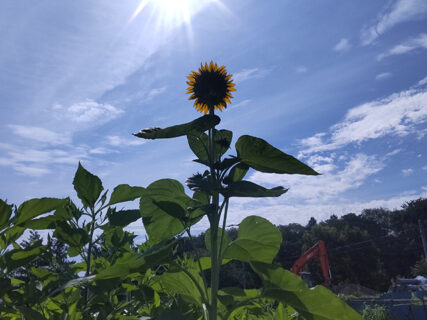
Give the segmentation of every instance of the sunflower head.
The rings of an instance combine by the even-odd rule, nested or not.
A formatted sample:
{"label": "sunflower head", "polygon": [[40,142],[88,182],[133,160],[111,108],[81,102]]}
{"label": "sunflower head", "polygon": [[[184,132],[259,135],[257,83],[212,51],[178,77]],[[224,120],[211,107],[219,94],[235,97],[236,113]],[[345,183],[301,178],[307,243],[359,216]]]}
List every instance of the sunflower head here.
{"label": "sunflower head", "polygon": [[231,91],[235,91],[234,86],[231,79],[232,75],[228,75],[224,66],[218,67],[219,66],[211,61],[209,65],[206,62],[204,66],[202,63],[198,71],[194,71],[187,77],[188,81],[187,82],[188,86],[187,94],[191,94],[189,100],[195,100],[194,105],[197,111],[207,113],[216,109],[222,112],[222,109],[227,107],[227,103],[231,103],[230,98],[232,98]]}

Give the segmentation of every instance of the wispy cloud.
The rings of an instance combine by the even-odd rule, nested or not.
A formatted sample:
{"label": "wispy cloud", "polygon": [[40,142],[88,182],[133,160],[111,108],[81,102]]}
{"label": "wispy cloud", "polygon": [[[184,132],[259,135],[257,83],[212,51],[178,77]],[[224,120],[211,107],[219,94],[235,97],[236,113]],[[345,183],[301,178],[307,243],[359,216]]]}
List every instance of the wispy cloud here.
{"label": "wispy cloud", "polygon": [[102,147],[99,147],[91,149],[90,148],[89,153],[92,154],[101,155],[113,153],[117,153],[117,151],[110,149]]}
{"label": "wispy cloud", "polygon": [[402,174],[405,176],[409,176],[413,174],[414,172],[415,171],[411,168],[407,168],[409,169],[404,169],[402,170]]}
{"label": "wispy cloud", "polygon": [[236,103],[238,104],[233,104],[231,105],[231,109],[232,109],[248,105],[251,101],[250,99],[244,99],[246,100],[241,100],[243,101]]}
{"label": "wispy cloud", "polygon": [[104,123],[108,122],[117,117],[124,112],[123,110],[113,106],[109,104],[105,104],[97,103],[96,101],[88,99],[86,101],[74,104],[67,108],[66,109],[66,115],[69,120],[79,123]]}
{"label": "wispy cloud", "polygon": [[418,86],[422,86],[426,84],[427,84],[427,76],[425,77],[418,82],[417,85]]}
{"label": "wispy cloud", "polygon": [[244,69],[241,71],[233,74],[233,79],[235,83],[240,83],[247,80],[255,78],[262,78],[269,74],[271,70],[267,69],[252,68],[250,69]]}
{"label": "wispy cloud", "polygon": [[37,167],[30,165],[24,165],[18,164],[14,166],[14,169],[18,172],[23,174],[27,176],[34,177],[39,177],[47,174],[51,172],[49,169],[42,167]]}
{"label": "wispy cloud", "polygon": [[286,193],[282,199],[271,202],[264,206],[260,205],[256,206],[250,200],[244,199],[238,199],[231,202],[229,211],[233,213],[230,215],[229,224],[235,224],[239,223],[243,218],[249,215],[257,215],[265,217],[275,224],[299,223],[303,225],[307,224],[310,218],[313,217],[319,221],[327,219],[333,214],[340,216],[349,213],[353,213],[360,214],[364,209],[371,208],[381,208],[396,209],[400,208],[402,204],[413,199],[427,196],[427,186],[423,191],[416,193],[404,193],[388,198],[360,201],[338,199],[332,202],[331,201],[318,203],[303,203],[293,204],[286,200]]}
{"label": "wispy cloud", "polygon": [[333,48],[334,51],[341,52],[347,51],[352,47],[350,41],[346,38],[342,38]]}
{"label": "wispy cloud", "polygon": [[117,147],[124,146],[136,146],[144,144],[146,141],[142,139],[136,138],[137,137],[126,138],[119,136],[107,136],[107,143],[112,146],[119,146]]}
{"label": "wispy cloud", "polygon": [[3,151],[4,157],[0,157],[0,166],[5,166],[10,167],[23,174],[31,176],[41,176],[50,172],[53,165],[74,165],[82,160],[89,159],[90,148],[88,147],[80,146],[76,147],[69,145],[65,148],[56,147],[54,148],[39,148],[29,147],[22,145],[12,145],[2,144],[0,147]]}
{"label": "wispy cloud", "polygon": [[420,48],[427,49],[427,34],[420,34],[418,37],[410,39],[405,42],[401,44],[397,45],[388,51],[388,52],[380,54],[377,56],[377,60],[381,60],[385,58],[386,57],[396,55],[401,55],[412,51]]}
{"label": "wispy cloud", "polygon": [[379,14],[375,23],[369,26],[365,26],[362,30],[361,35],[361,39],[362,45],[368,45],[375,41],[378,37],[386,32],[396,25],[405,22],[421,18],[427,11],[427,2],[424,0],[396,0],[393,5],[387,8]]}
{"label": "wispy cloud", "polygon": [[153,99],[155,97],[161,94],[166,91],[166,87],[164,86],[165,87],[154,88],[149,91],[146,97],[145,101],[149,101]]}
{"label": "wispy cloud", "polygon": [[23,138],[48,144],[53,145],[68,144],[71,140],[70,134],[65,133],[57,133],[53,131],[41,127],[20,125],[7,125],[12,131],[15,134]]}
{"label": "wispy cloud", "polygon": [[[286,194],[288,199],[294,199],[312,202],[326,201],[338,197],[346,191],[360,187],[368,178],[384,168],[384,164],[374,156],[369,156],[363,153],[354,155],[351,159],[347,161],[342,169],[338,169],[338,167],[333,166],[331,159],[327,157],[323,159],[315,159],[314,168],[323,174],[316,177],[308,176],[290,175],[268,174],[259,172],[255,172],[249,179],[254,182],[265,185],[280,185],[291,188]],[[321,170],[327,163],[327,172]]]}
{"label": "wispy cloud", "polygon": [[388,72],[383,72],[385,73],[381,73],[376,76],[376,80],[381,80],[389,78],[392,76],[392,73]]}
{"label": "wispy cloud", "polygon": [[306,73],[308,70],[309,69],[305,66],[301,65],[302,66],[299,66],[295,68],[295,72],[300,74],[302,73]]}
{"label": "wispy cloud", "polygon": [[427,91],[422,88],[413,88],[399,93],[393,94],[386,98],[369,102],[350,109],[343,120],[330,128],[329,133],[318,133],[310,137],[300,140],[300,144],[303,149],[300,155],[309,154],[320,151],[334,150],[351,143],[360,143],[367,140],[374,139],[387,135],[398,135],[403,136],[408,134],[413,131],[414,126],[427,121]]}

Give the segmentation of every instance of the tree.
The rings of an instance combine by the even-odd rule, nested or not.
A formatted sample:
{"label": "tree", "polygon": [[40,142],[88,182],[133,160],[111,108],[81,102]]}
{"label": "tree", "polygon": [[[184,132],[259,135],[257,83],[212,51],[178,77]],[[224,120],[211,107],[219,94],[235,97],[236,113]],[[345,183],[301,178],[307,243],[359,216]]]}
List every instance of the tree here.
{"label": "tree", "polygon": [[[46,249],[43,253],[31,261],[24,267],[19,268],[11,275],[15,278],[25,281],[35,278],[29,271],[32,267],[38,268],[41,267],[45,267],[51,271],[61,274],[66,273],[71,263],[67,258],[67,246],[59,240],[49,235],[47,240]],[[37,243],[41,243],[42,239],[40,235],[37,231],[31,230],[30,231],[29,237],[21,242],[19,246],[23,249],[27,249],[33,246]]]}

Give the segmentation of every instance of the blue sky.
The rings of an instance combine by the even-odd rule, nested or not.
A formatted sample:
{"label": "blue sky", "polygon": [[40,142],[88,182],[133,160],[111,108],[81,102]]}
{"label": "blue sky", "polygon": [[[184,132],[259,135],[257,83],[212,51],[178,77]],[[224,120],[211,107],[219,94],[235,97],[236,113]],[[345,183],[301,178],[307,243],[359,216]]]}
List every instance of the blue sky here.
{"label": "blue sky", "polygon": [[[234,0],[80,1],[27,1],[3,0],[0,4],[0,102],[0,197],[17,204],[29,198],[46,196],[61,197],[73,195],[72,180],[79,160],[89,170],[102,178],[105,188],[112,189],[120,183],[144,186],[157,179],[174,178],[181,181],[203,168],[194,162],[185,138],[163,141],[144,141],[130,135],[142,128],[153,126],[163,127],[188,121],[198,117],[186,95],[185,77],[203,62],[213,60],[233,74],[237,90],[230,106],[223,112],[220,127],[234,131],[234,142],[242,133],[258,136],[316,168],[323,175],[318,177],[279,175],[250,172],[248,179],[266,186],[282,185],[291,189],[282,197],[262,200],[235,199],[231,207],[230,223],[237,223],[246,215],[259,214],[278,224],[294,222],[305,224],[312,216],[321,221],[332,214],[359,213],[364,208],[380,207],[397,208],[406,201],[427,195],[427,3],[423,0],[367,1],[266,1]],[[131,230],[140,233],[140,226],[133,226]],[[197,228],[206,228],[205,220]]]}

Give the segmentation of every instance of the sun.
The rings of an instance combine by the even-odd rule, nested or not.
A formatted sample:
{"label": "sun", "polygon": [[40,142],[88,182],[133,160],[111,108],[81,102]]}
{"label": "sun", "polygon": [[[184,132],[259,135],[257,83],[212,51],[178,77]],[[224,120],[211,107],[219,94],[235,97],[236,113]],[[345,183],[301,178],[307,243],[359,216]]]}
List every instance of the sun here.
{"label": "sun", "polygon": [[168,13],[174,14],[178,12],[187,11],[192,1],[190,0],[155,0],[156,5],[162,8],[165,12],[170,12]]}
{"label": "sun", "polygon": [[197,0],[141,0],[138,6],[130,18],[131,23],[145,8],[150,9],[152,15],[154,15],[157,21],[157,24],[165,28],[175,27],[183,23],[190,24],[190,19],[192,14],[197,8]]}

